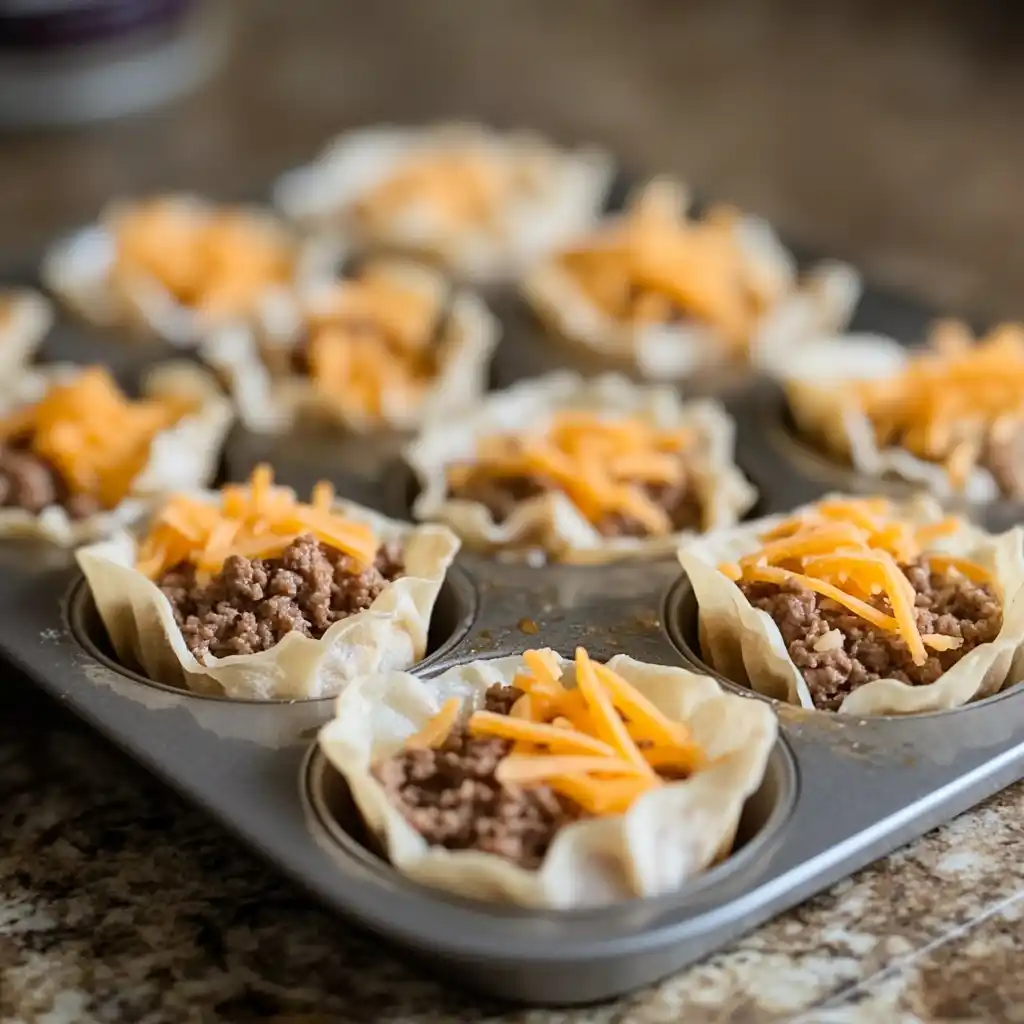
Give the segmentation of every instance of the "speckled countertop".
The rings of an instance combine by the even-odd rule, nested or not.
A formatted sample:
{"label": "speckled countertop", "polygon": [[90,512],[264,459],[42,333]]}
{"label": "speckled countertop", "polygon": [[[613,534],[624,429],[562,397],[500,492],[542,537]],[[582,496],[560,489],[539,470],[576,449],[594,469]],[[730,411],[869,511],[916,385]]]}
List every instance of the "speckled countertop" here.
{"label": "speckled countertop", "polygon": [[[467,115],[536,125],[566,138],[602,142],[643,166],[672,170],[772,218],[787,234],[857,262],[876,280],[927,297],[939,307],[1018,317],[1024,241],[1024,190],[1020,189],[1024,76],[1016,5],[996,2],[723,0],[701,5],[648,0],[497,0],[484,6],[447,0],[363,4],[341,0],[248,0],[236,54],[221,80],[175,109],[86,132],[0,142],[0,252],[17,256],[52,232],[89,218],[108,194],[177,185],[222,192],[250,188],[310,154],[325,135],[351,121]],[[1013,788],[678,977],[607,1007],[561,1013],[506,1010],[438,985],[315,907],[216,827],[5,673],[0,721],[0,1023],[204,1024],[217,1021],[572,1024],[687,1024],[789,1020],[817,1022],[1024,1022],[1024,785]]]}

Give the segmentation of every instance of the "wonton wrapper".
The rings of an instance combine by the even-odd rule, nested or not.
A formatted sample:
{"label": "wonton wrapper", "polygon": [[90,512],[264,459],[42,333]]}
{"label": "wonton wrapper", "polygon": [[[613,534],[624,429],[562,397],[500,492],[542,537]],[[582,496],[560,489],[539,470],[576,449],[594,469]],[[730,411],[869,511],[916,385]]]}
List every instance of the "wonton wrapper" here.
{"label": "wonton wrapper", "polygon": [[855,334],[820,340],[792,354],[790,360],[781,360],[772,370],[784,387],[790,412],[798,432],[810,443],[821,447],[822,453],[848,462],[855,471],[872,478],[894,477],[913,484],[944,500],[955,498],[981,503],[1000,499],[1000,489],[988,469],[975,464],[961,486],[954,485],[944,465],[922,459],[901,447],[878,448],[872,424],[851,393],[851,384],[893,377],[905,368],[915,352],[882,335]]}
{"label": "wonton wrapper", "polygon": [[450,296],[446,279],[434,270],[406,261],[375,262],[374,269],[386,272],[404,286],[437,298],[444,329],[435,343],[445,352],[437,376],[425,391],[422,404],[411,403],[404,389],[385,395],[381,417],[366,418],[318,390],[312,378],[292,371],[289,359],[303,332],[303,311],[329,307],[335,284],[323,283],[293,294],[283,289],[268,290],[252,323],[234,323],[211,335],[201,348],[203,359],[222,374],[234,398],[242,423],[255,433],[284,434],[301,422],[333,424],[362,434],[384,429],[411,429],[429,417],[439,416],[476,400],[486,390],[488,365],[499,338],[500,325],[481,298],[468,292],[458,290]]}
{"label": "wonton wrapper", "polygon": [[[677,380],[720,365],[728,359],[729,347],[711,326],[697,321],[668,324],[634,324],[617,320],[594,303],[569,272],[559,264],[555,253],[531,270],[522,284],[523,295],[538,315],[557,336],[607,358],[634,364],[643,377],[654,380]],[[768,283],[778,299],[764,312],[749,341],[748,359],[754,368],[761,368],[809,340],[841,330],[849,322],[861,295],[860,276],[848,265],[832,261],[818,263],[802,280],[798,280],[795,261],[765,221],[748,215],[739,219],[736,231],[750,267],[758,278]],[[690,203],[685,188],[664,178],[646,185],[659,202],[682,215]]]}
{"label": "wonton wrapper", "polygon": [[[702,655],[718,673],[765,695],[807,708],[814,708],[806,682],[788,654],[780,630],[768,613],[752,606],[735,583],[716,569],[720,563],[734,561],[761,548],[757,536],[787,518],[788,514],[765,518],[684,542],[678,556],[694,590],[699,611],[699,631]],[[909,714],[953,708],[995,693],[1018,677],[1024,640],[1024,531],[1019,526],[1001,535],[991,535],[963,520],[957,532],[934,543],[927,550],[957,555],[975,561],[991,570],[1002,591],[1004,620],[996,640],[976,647],[930,685],[911,686],[893,679],[882,679],[861,686],[846,696],[838,711],[856,715]],[[922,496],[901,507],[907,521],[920,524],[941,520],[945,516],[936,502]]]}
{"label": "wonton wrapper", "polygon": [[[61,240],[45,256],[41,272],[45,285],[72,310],[87,321],[102,327],[125,328],[146,335],[155,335],[176,348],[194,348],[212,330],[233,317],[205,318],[200,312],[181,303],[156,279],[142,275],[133,280],[133,287],[126,291],[113,286],[109,276],[116,259],[115,239],[111,227],[118,215],[134,204],[117,201],[109,205],[96,222]],[[315,243],[302,245],[275,216],[257,207],[248,207],[244,210],[264,231],[290,242],[296,253],[295,281],[319,281],[333,269],[338,254],[330,245]],[[184,212],[210,210],[216,206],[198,197],[183,194],[174,198]]]}
{"label": "wonton wrapper", "polygon": [[27,363],[54,322],[54,313],[51,303],[42,295],[30,289],[0,289],[0,380],[9,380]]}
{"label": "wonton wrapper", "polygon": [[[72,519],[61,505],[50,505],[37,515],[16,507],[0,508],[0,537],[25,537],[42,539],[67,548],[106,537],[137,520],[157,497],[173,491],[201,487],[210,482],[218,469],[223,441],[233,421],[232,408],[208,373],[192,363],[173,361],[156,366],[146,377],[142,391],[146,397],[182,395],[197,399],[197,409],[154,437],[148,462],[132,482],[130,493],[116,508],[80,519]],[[71,381],[84,369],[76,364],[62,363],[25,371],[8,391],[0,389],[0,416],[8,415],[21,406],[41,400],[52,385]]]}
{"label": "wonton wrapper", "polygon": [[604,563],[631,557],[643,557],[675,551],[682,533],[646,538],[601,536],[564,493],[552,492],[522,501],[505,521],[498,524],[483,504],[447,496],[446,468],[456,462],[473,461],[478,443],[490,434],[541,430],[556,414],[573,409],[614,416],[637,416],[664,429],[692,428],[700,441],[694,455],[704,507],[705,530],[733,524],[756,502],[756,491],[734,463],[735,424],[718,401],[703,399],[683,403],[672,388],[639,386],[620,376],[611,374],[587,380],[569,372],[556,372],[537,379],[520,382],[505,391],[485,398],[480,405],[457,418],[429,424],[419,438],[406,449],[405,458],[422,486],[412,510],[418,520],[439,520],[454,528],[469,548],[488,551],[516,548],[542,548],[550,557],[569,562]]}
{"label": "wonton wrapper", "polygon": [[[597,151],[565,152],[531,133],[498,133],[477,125],[450,124],[424,128],[373,127],[350,132],[333,141],[312,164],[282,175],[274,189],[275,204],[291,219],[316,234],[337,235],[346,246],[357,250],[382,249],[424,256],[471,280],[488,281],[515,275],[537,258],[587,227],[597,216],[612,177],[611,159]],[[525,167],[544,187],[510,205],[497,231],[476,227],[454,232],[426,206],[406,211],[379,234],[367,235],[352,213],[356,203],[370,191],[387,180],[409,157],[461,146],[482,147]]]}
{"label": "wonton wrapper", "polygon": [[[153,680],[201,693],[256,700],[319,698],[336,695],[353,677],[369,673],[407,668],[424,657],[432,612],[448,568],[459,548],[459,541],[449,530],[439,526],[416,527],[390,520],[370,510],[348,502],[336,502],[334,508],[341,515],[370,525],[382,543],[394,538],[403,538],[406,575],[387,586],[369,608],[334,623],[318,641],[293,631],[268,650],[252,654],[213,658],[204,666],[191,654],[173,617],[171,603],[154,583],[135,569],[136,537],[127,532],[101,543],[80,549],[76,555],[119,659],[127,665],[138,665]],[[200,496],[213,503],[220,501],[218,492],[205,492]]]}
{"label": "wonton wrapper", "polygon": [[[335,718],[320,731],[319,743],[330,762],[343,775],[368,826],[382,840],[392,866],[417,882],[472,898],[538,907],[573,908],[670,893],[730,853],[745,800],[760,787],[777,734],[777,720],[767,704],[724,692],[716,681],[683,668],[652,665],[618,654],[607,663],[671,718],[685,722],[711,763],[685,780],[672,782],[639,798],[624,815],[591,818],[570,824],[559,832],[539,869],[529,871],[493,854],[433,847],[408,824],[370,773],[371,766],[394,752],[454,695],[464,699],[473,710],[482,705],[487,688],[496,683],[508,685],[525,665],[520,655],[456,666],[432,680],[397,672],[356,680],[338,699]],[[570,684],[574,676],[574,665],[559,658]]]}

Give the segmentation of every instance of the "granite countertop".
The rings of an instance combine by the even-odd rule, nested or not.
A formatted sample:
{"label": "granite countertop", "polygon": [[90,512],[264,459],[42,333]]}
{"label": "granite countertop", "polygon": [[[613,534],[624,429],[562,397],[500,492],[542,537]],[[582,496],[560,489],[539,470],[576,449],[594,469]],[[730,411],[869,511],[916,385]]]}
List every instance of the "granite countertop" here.
{"label": "granite countertop", "polygon": [[[845,1],[816,6],[803,0],[728,0],[702,5],[604,0],[499,0],[483,6],[448,0],[359,5],[326,0],[248,0],[236,53],[222,77],[197,96],[162,113],[69,135],[4,139],[0,153],[0,253],[20,257],[51,233],[88,219],[107,196],[173,185],[247,194],[282,168],[308,157],[326,135],[350,122],[464,115],[535,125],[569,140],[602,142],[641,166],[673,171],[772,219],[791,237],[856,262],[878,282],[926,297],[938,307],[992,316],[1020,315],[1018,270],[1024,260],[1023,136],[1024,64],[1016,59],[1020,31],[1009,4]],[[570,1024],[661,1024],[787,1020],[889,1022],[1024,1021],[1024,872],[1016,855],[1024,839],[1024,785],[1008,791],[674,979],[605,1007],[563,1012],[509,1010],[439,985],[315,906],[208,821],[7,673],[0,727],[0,1023],[87,1021],[192,1024],[220,1021]]]}

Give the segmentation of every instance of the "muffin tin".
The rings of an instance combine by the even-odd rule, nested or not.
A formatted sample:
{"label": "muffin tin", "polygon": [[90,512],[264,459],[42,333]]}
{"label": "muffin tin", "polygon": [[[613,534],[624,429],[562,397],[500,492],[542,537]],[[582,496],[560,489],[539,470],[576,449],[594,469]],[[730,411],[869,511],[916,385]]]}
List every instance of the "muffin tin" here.
{"label": "muffin tin", "polygon": [[[361,829],[344,784],[315,747],[316,730],[332,715],[333,701],[249,702],[194,695],[162,686],[120,666],[111,653],[94,604],[70,555],[47,547],[12,542],[0,546],[0,654],[145,766],[213,815],[340,915],[382,936],[433,970],[492,995],[535,1004],[580,1004],[619,995],[698,960],[775,915],[1024,776],[1024,690],[1014,688],[961,710],[909,717],[861,719],[778,705],[781,735],[760,790],[747,802],[733,855],[674,895],[588,911],[536,912],[473,903],[420,887],[393,872]],[[702,668],[693,596],[674,559],[603,567],[531,567],[463,553],[451,570],[437,603],[427,658],[415,670],[428,676],[460,662],[549,646],[568,656],[578,643],[602,660],[622,651],[639,659]],[[305,491],[321,476],[333,477],[341,494],[397,517],[406,516],[416,486],[397,460],[398,443],[315,439],[297,446],[236,431],[225,450],[224,477],[242,480],[255,462],[270,458],[280,481]],[[757,515],[786,510],[836,487],[835,469],[802,454],[786,430],[780,392],[763,382],[747,380],[728,388],[725,399],[738,424],[737,460],[761,492]],[[494,296],[506,328],[494,372],[497,385],[560,366],[582,366],[571,350],[547,343],[513,296]],[[61,322],[44,345],[44,357],[107,362],[129,388],[147,364],[170,353],[157,343],[127,341]],[[919,337],[929,315],[909,303],[867,291],[854,325],[910,340]],[[1004,528],[1018,517],[1014,507],[975,510],[990,528]]]}

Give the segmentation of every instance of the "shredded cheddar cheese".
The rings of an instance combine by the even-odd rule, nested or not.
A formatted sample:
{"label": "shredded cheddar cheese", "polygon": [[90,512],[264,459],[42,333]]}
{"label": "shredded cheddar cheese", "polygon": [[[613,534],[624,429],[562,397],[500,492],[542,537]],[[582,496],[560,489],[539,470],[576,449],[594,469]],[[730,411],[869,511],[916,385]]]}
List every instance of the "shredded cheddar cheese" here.
{"label": "shredded cheddar cheese", "polygon": [[419,405],[436,370],[436,354],[431,348],[442,311],[437,298],[408,285],[393,276],[371,267],[359,277],[338,282],[317,311],[308,318],[306,350],[309,373],[321,395],[351,412],[371,420],[381,418],[386,394],[389,402],[406,407]]}
{"label": "shredded cheddar cheese", "polygon": [[726,348],[739,356],[744,350],[758,318],[772,299],[774,289],[758,277],[742,250],[737,233],[738,214],[732,209],[716,207],[698,222],[680,214],[676,201],[654,186],[620,219],[559,256],[560,265],[598,307],[615,320],[642,325],[667,323],[677,318],[694,320],[717,330]]}
{"label": "shredded cheddar cheese", "polygon": [[128,289],[142,276],[158,280],[180,303],[212,315],[246,313],[258,295],[270,285],[287,281],[294,271],[294,248],[288,240],[244,211],[229,207],[209,209],[189,205],[172,196],[134,204],[121,213],[112,224],[116,254],[111,281]]}
{"label": "shredded cheddar cheese", "polygon": [[233,554],[251,558],[268,558],[278,555],[302,534],[312,534],[317,540],[350,556],[360,567],[372,564],[379,544],[370,526],[343,518],[331,510],[334,494],[330,483],[322,482],[315,487],[311,505],[298,502],[292,489],[273,485],[272,471],[266,464],[256,467],[247,485],[228,485],[222,488],[218,505],[182,495],[172,497],[154,519],[137,552],[136,569],[153,580],[170,568],[183,563],[194,565],[201,580],[218,571],[227,557]]}
{"label": "shredded cheddar cheese", "polygon": [[90,367],[69,382],[52,386],[39,402],[25,406],[0,421],[0,442],[27,444],[30,450],[55,468],[71,494],[93,496],[104,509],[115,508],[129,493],[133,481],[146,465],[154,437],[177,422],[194,408],[194,401],[170,398],[133,401],[125,397],[104,367]]}
{"label": "shredded cheddar cheese", "polygon": [[[659,770],[677,775],[690,773],[702,766],[705,760],[683,723],[670,720],[628,682],[606,666],[594,663],[581,646],[575,654],[576,689],[563,686],[561,669],[550,650],[528,650],[523,657],[527,668],[516,675],[512,685],[524,691],[508,716],[480,710],[469,717],[468,728],[472,736],[498,738],[513,741],[512,752],[501,760],[495,777],[503,784],[523,786],[547,784],[594,815],[623,813],[640,796],[664,784]],[[407,747],[437,746],[447,737],[458,713],[458,700],[450,701],[405,743]]]}
{"label": "shredded cheddar cheese", "polygon": [[[925,664],[928,649],[941,652],[956,649],[964,643],[960,638],[920,633],[915,616],[915,590],[901,568],[926,555],[929,544],[957,529],[957,520],[951,517],[918,527],[894,517],[894,507],[885,499],[840,499],[823,501],[761,534],[761,548],[735,562],[719,565],[719,570],[734,581],[765,582],[779,585],[796,584],[833,601],[883,631],[897,633],[905,641],[915,664]],[[992,582],[992,576],[984,567],[964,559],[939,554],[926,556],[934,570],[954,569],[976,582]]]}
{"label": "shredded cheddar cheese", "polygon": [[943,464],[953,485],[962,488],[990,444],[1000,444],[1024,425],[1024,325],[1005,324],[975,342],[965,325],[944,321],[933,330],[930,349],[911,358],[900,373],[887,379],[856,382],[851,388],[851,401],[869,419],[880,447],[900,446],[923,460]]}
{"label": "shredded cheddar cheese", "polygon": [[683,487],[687,478],[686,453],[692,449],[695,438],[690,430],[662,430],[638,418],[607,419],[593,413],[567,412],[556,416],[544,433],[500,434],[482,439],[475,461],[451,465],[446,472],[450,489],[456,493],[471,480],[485,478],[501,480],[528,478],[565,493],[587,520],[596,525],[609,516],[618,514],[638,521],[652,537],[673,533],[674,527],[665,509],[649,493],[656,487]]}

